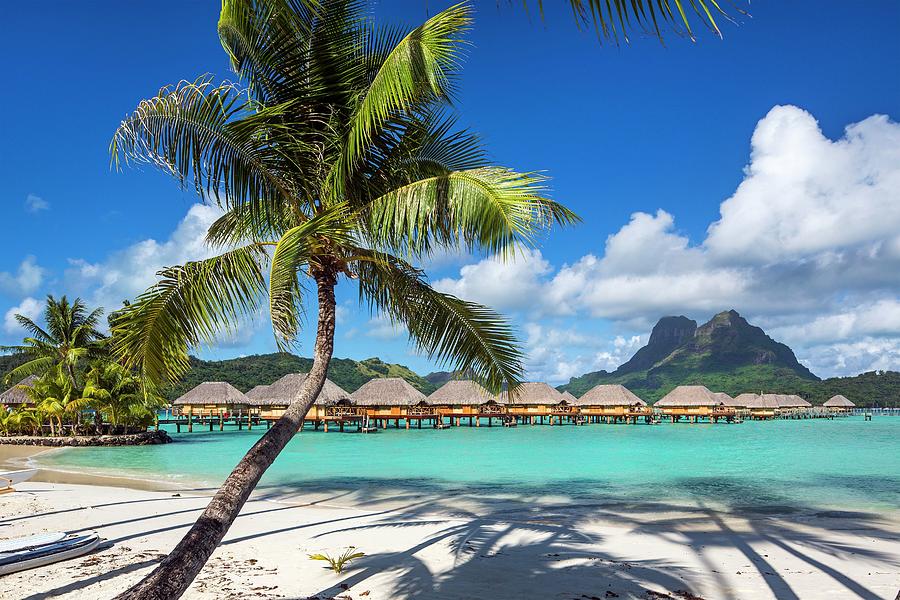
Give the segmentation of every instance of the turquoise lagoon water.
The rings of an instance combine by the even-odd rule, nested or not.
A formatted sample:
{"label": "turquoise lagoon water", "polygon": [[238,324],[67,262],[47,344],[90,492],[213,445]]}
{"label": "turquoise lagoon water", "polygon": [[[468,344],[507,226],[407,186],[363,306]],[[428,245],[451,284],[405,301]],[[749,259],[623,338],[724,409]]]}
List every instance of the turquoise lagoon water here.
{"label": "turquoise lagoon water", "polygon": [[[261,486],[314,493],[347,490],[370,495],[405,493],[409,496],[551,498],[580,503],[639,502],[713,506],[729,510],[792,511],[833,509],[852,510],[895,510],[900,504],[900,417],[882,417],[866,423],[861,416],[831,420],[752,422],[730,425],[688,424],[636,425],[538,426],[389,430],[370,435],[306,430],[294,438],[262,480]],[[219,484],[262,432],[257,430],[172,434],[177,443],[159,446],[116,448],[77,448],[41,457],[40,464],[51,467]]]}

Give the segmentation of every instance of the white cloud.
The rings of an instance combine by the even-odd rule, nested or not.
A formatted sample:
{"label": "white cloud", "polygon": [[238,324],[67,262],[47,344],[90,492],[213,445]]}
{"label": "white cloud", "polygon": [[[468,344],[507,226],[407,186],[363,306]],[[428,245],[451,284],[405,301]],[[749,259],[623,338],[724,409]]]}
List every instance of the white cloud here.
{"label": "white cloud", "polygon": [[32,213],[37,213],[51,209],[50,208],[50,203],[44,199],[34,194],[28,194],[25,201],[25,207],[27,212]]}
{"label": "white cloud", "polygon": [[38,265],[34,256],[27,256],[20,264],[16,273],[0,272],[0,292],[13,296],[19,296],[33,293],[41,285],[46,270]]}
{"label": "white cloud", "polygon": [[[530,307],[533,313],[566,316],[588,315],[613,320],[622,327],[650,322],[665,314],[686,314],[700,319],[733,307],[789,343],[813,370],[824,374],[849,373],[860,368],[900,368],[900,301],[900,125],[878,115],[848,126],[839,140],[825,138],[813,116],[794,106],[777,106],[760,120],[752,137],[750,159],[742,184],[720,206],[720,218],[709,226],[706,238],[697,244],[677,230],[673,214],[661,209],[654,214],[638,212],[618,231],[607,238],[602,252],[591,253],[556,270],[535,250],[524,263],[505,267],[491,258],[462,268],[459,277],[438,281],[441,289],[506,310]],[[619,361],[617,354],[591,356],[573,351],[557,354],[537,347],[533,367],[543,373],[561,375],[566,365]]]}
{"label": "white cloud", "polygon": [[465,299],[481,303],[499,310],[511,310],[540,307],[541,303],[539,296],[542,286],[541,277],[551,272],[551,267],[538,249],[519,249],[509,260],[505,261],[498,257],[485,258],[474,264],[464,266],[460,269],[458,278],[443,278],[432,283],[437,290]]}
{"label": "white cloud", "polygon": [[114,252],[101,262],[92,263],[79,259],[70,260],[71,267],[66,271],[66,283],[70,293],[84,296],[90,305],[103,306],[108,312],[117,309],[124,300],[132,299],[147,288],[157,280],[156,273],[164,267],[182,264],[189,261],[207,258],[216,253],[205,244],[205,235],[209,227],[223,212],[217,207],[200,204],[194,204],[167,240],[146,239],[121,250]]}
{"label": "white cloud", "polygon": [[833,252],[894,238],[900,230],[900,125],[879,114],[847,127],[843,138],[833,141],[824,136],[813,116],[795,106],[776,106],[758,124],[752,138],[751,160],[744,179],[733,196],[721,204],[721,219],[712,224],[705,244],[717,258],[741,262],[767,262],[799,259],[824,252]]}
{"label": "white cloud", "polygon": [[34,321],[39,318],[44,308],[44,302],[40,300],[30,297],[25,297],[18,306],[14,306],[5,313],[4,322],[4,330],[11,334],[20,333],[24,331],[14,316],[20,314]]}

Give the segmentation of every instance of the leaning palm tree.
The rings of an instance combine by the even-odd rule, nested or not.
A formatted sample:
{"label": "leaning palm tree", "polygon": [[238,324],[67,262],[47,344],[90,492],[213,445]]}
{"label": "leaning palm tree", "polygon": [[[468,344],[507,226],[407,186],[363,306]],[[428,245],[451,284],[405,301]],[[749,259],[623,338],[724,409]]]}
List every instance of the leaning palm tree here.
{"label": "leaning palm tree", "polygon": [[26,389],[26,393],[31,401],[36,407],[39,413],[47,418],[51,427],[51,435],[61,435],[63,431],[63,421],[72,415],[78,423],[77,415],[87,406],[88,402],[70,380],[64,367],[59,366],[52,369]]}
{"label": "leaning palm tree", "polygon": [[189,367],[188,351],[235,327],[266,305],[278,345],[286,350],[296,342],[308,296],[316,295],[318,310],[312,368],[287,411],[241,460],[185,537],[151,574],[120,598],[176,598],[184,592],[221,540],[263,474],[299,428],[324,383],[332,353],[335,327],[335,286],[342,280],[353,281],[364,304],[407,328],[411,342],[425,354],[479,380],[493,391],[518,384],[522,373],[521,356],[508,323],[493,311],[433,289],[418,266],[437,250],[479,250],[509,257],[553,224],[570,224],[578,217],[546,196],[543,176],[492,165],[475,135],[457,128],[449,109],[464,36],[471,22],[469,5],[453,6],[408,32],[377,27],[366,18],[363,3],[341,0],[312,4],[301,0],[223,0],[218,35],[242,84],[214,84],[207,78],[178,84],[141,103],[121,124],[110,147],[116,162],[145,161],[163,168],[226,211],[209,229],[207,241],[223,250],[219,256],[162,270],[158,282],[112,319],[114,354],[126,365],[156,384],[174,383]]}
{"label": "leaning palm tree", "polygon": [[64,372],[74,387],[78,385],[76,374],[79,362],[99,354],[102,350],[104,337],[98,329],[103,310],[99,308],[89,312],[84,302],[79,297],[70,302],[65,295],[58,299],[48,295],[43,313],[44,328],[27,316],[16,314],[15,319],[30,335],[24,339],[21,345],[0,348],[5,351],[23,355],[29,360],[7,373],[5,380],[7,384],[18,382],[30,375],[43,375],[58,368]]}

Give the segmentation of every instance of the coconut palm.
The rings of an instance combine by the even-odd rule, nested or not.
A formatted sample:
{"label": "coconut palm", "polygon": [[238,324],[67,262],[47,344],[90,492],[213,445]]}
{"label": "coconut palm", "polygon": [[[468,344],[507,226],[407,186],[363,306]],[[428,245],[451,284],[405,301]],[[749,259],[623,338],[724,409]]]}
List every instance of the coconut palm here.
{"label": "coconut palm", "polygon": [[121,598],[176,598],[184,592],[222,538],[264,472],[296,432],[323,385],[332,353],[335,323],[335,287],[340,280],[354,281],[363,304],[405,326],[416,349],[477,379],[493,390],[516,385],[522,375],[521,356],[509,324],[492,310],[434,290],[417,266],[437,250],[482,250],[507,258],[553,224],[572,224],[576,215],[546,196],[543,176],[492,165],[474,133],[458,129],[449,110],[464,35],[471,22],[469,5],[450,7],[409,32],[378,27],[367,19],[363,3],[337,0],[314,6],[300,0],[224,0],[218,33],[244,88],[235,84],[214,85],[208,77],[178,84],[141,103],[116,132],[111,149],[117,163],[137,160],[158,165],[227,211],[208,232],[208,242],[223,249],[218,257],[161,270],[159,282],[114,316],[115,355],[152,383],[175,382],[188,367],[188,350],[236,326],[266,305],[278,345],[286,349],[296,341],[308,295],[316,294],[318,311],[312,367],[292,404],[237,465],[191,530],[155,571]]}
{"label": "coconut palm", "polygon": [[38,413],[49,421],[51,428],[51,435],[62,434],[64,422],[71,414],[76,422],[81,421],[78,417],[89,401],[83,397],[78,389],[69,378],[64,366],[57,366],[38,379],[30,386],[25,389],[29,398],[36,407]]}
{"label": "coconut palm", "polygon": [[108,423],[114,428],[145,427],[152,422],[156,410],[164,404],[163,400],[153,388],[144,386],[142,379],[120,364],[106,360],[99,360],[93,364],[87,374],[83,396],[94,410],[105,415]]}
{"label": "coconut palm", "polygon": [[29,360],[8,373],[5,378],[7,384],[17,382],[32,374],[43,375],[57,368],[61,368],[75,388],[79,385],[76,375],[79,362],[98,354],[102,351],[104,337],[98,329],[103,310],[99,308],[89,312],[81,298],[76,298],[70,303],[65,295],[58,299],[48,295],[43,313],[44,328],[25,315],[15,314],[15,320],[31,335],[25,338],[22,345],[2,347],[2,351],[24,354]]}

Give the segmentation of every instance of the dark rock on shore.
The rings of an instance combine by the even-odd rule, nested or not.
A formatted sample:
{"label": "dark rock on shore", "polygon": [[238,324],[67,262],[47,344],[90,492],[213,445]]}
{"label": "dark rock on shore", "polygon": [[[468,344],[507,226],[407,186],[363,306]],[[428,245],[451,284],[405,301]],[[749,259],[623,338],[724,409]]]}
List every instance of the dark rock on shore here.
{"label": "dark rock on shore", "polygon": [[173,442],[172,438],[164,431],[149,431],[133,434],[109,435],[74,436],[20,436],[0,437],[0,444],[35,446],[62,447],[111,446],[131,446],[165,444]]}

